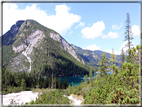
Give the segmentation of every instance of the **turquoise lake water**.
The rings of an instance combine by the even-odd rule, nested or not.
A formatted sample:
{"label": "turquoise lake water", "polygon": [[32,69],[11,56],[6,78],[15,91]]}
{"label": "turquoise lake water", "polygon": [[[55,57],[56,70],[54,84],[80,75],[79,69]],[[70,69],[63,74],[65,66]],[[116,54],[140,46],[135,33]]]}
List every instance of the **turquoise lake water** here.
{"label": "turquoise lake water", "polygon": [[[66,80],[69,84],[70,86],[73,81],[73,86],[78,85],[81,83],[82,80],[83,82],[84,76],[76,76],[74,77],[64,77],[60,78],[62,82],[66,79]],[[93,77],[95,78],[97,75],[97,73],[94,73]],[[108,74],[112,74],[112,72],[108,72]],[[89,77],[88,78],[89,80]]]}

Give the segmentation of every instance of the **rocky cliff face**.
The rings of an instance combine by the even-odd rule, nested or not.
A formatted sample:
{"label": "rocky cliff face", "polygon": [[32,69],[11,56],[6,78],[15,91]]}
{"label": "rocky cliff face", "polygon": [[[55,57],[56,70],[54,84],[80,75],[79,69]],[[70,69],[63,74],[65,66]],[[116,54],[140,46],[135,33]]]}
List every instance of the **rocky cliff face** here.
{"label": "rocky cliff face", "polygon": [[[20,66],[20,63],[23,63],[17,60],[20,59],[24,56],[23,55],[27,58],[29,63],[30,63],[30,67],[28,70],[27,68],[23,70],[30,72],[31,70],[31,63],[32,61],[29,55],[30,55],[33,49],[33,47],[37,47],[39,42],[44,38],[42,37],[45,37],[44,33],[42,33],[44,32],[38,29],[34,31],[33,32],[25,38],[27,39],[23,41],[25,42],[23,43],[17,47],[14,47],[13,45],[13,49],[15,52],[16,53],[22,52],[22,55],[16,57],[14,60],[15,63],[12,63],[11,66],[13,67],[17,65],[17,61],[18,62]],[[21,69],[17,69],[20,71],[21,71]]]}
{"label": "rocky cliff face", "polygon": [[41,30],[38,29],[34,31],[29,35],[27,37],[24,41],[26,42],[22,43],[20,44],[22,45],[16,46],[18,47],[13,46],[13,51],[14,49],[15,53],[22,52],[20,51],[26,50],[27,54],[30,54],[32,51],[32,47],[36,47],[38,45],[38,41],[44,37],[45,36]]}
{"label": "rocky cliff face", "polygon": [[83,55],[88,57],[89,59],[93,58],[98,60],[100,58],[94,53],[96,52],[93,52],[89,54],[88,53],[84,53]]}
{"label": "rocky cliff face", "polygon": [[83,63],[84,64],[85,64],[83,60],[79,59],[75,50],[69,43],[58,34],[57,34],[53,32],[52,34],[51,32],[49,36],[56,41],[61,42],[62,43],[62,47],[67,51],[75,58],[79,61]]}

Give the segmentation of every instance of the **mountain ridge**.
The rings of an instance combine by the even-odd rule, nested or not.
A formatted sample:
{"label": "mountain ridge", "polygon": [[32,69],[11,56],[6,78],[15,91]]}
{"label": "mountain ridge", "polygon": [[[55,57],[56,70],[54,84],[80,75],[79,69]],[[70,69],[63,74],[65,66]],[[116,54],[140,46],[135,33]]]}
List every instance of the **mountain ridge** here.
{"label": "mountain ridge", "polygon": [[[78,54],[78,56],[79,54],[81,58],[82,57],[88,65],[89,65],[95,68],[96,67],[98,67],[98,65],[97,65],[99,61],[100,58],[101,60],[101,55],[102,55],[104,51],[98,50],[90,51],[92,50],[83,49],[79,47],[72,44],[72,45],[75,49]],[[120,60],[120,55],[117,55],[117,60],[119,61],[115,64],[118,66],[119,66]],[[107,59],[109,60],[111,53],[105,52],[106,54]]]}

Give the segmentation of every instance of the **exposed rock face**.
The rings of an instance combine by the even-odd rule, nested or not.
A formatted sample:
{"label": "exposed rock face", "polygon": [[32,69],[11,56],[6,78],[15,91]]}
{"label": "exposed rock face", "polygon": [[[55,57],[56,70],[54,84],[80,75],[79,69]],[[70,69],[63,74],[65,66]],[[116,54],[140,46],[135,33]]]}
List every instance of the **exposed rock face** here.
{"label": "exposed rock face", "polygon": [[59,43],[61,38],[59,34],[52,33],[51,32],[49,36],[56,41],[59,41]]}
{"label": "exposed rock face", "polygon": [[85,56],[89,56],[89,54],[87,53],[82,54]]}
{"label": "exposed rock face", "polygon": [[92,58],[92,57],[96,59],[100,59],[99,58],[93,51],[91,54],[85,53],[82,55],[89,57],[87,58]]}
{"label": "exposed rock face", "polygon": [[[30,54],[32,51],[33,47],[36,47],[37,46],[37,42],[45,36],[41,30],[38,29],[34,31],[29,35],[28,35],[25,41],[25,43],[22,43],[20,46],[16,47],[13,46],[13,50],[17,53],[22,51],[26,49],[27,54]],[[27,43],[28,45],[29,46],[26,45]]]}
{"label": "exposed rock face", "polygon": [[81,62],[77,56],[76,52],[72,46],[70,45],[62,38],[61,41],[63,48],[66,50],[74,57],[79,61]]}
{"label": "exposed rock face", "polygon": [[91,54],[95,59],[99,59],[99,58],[93,51]]}
{"label": "exposed rock face", "polygon": [[12,60],[9,67],[11,70],[12,71],[20,72],[18,71],[23,72],[29,71],[30,65],[28,59],[22,54],[19,55],[12,59]]}
{"label": "exposed rock face", "polygon": [[[32,62],[31,58],[27,55],[31,54],[31,53],[33,49],[33,47],[36,47],[40,41],[45,35],[44,34],[41,30],[38,29],[34,31],[29,35],[28,35],[25,41],[25,43],[22,43],[20,46],[16,47],[13,46],[13,50],[17,53],[23,51],[22,54],[23,55],[27,58],[29,63],[30,63],[30,68],[27,70],[27,68],[25,69],[30,72],[31,70],[31,62]],[[13,68],[15,64],[17,65],[17,63],[13,63],[12,66],[13,64]],[[19,60],[15,59],[14,62],[18,61]],[[20,65],[20,61],[18,64],[19,65]],[[26,45],[27,43],[28,45],[29,46]],[[20,72],[20,69],[19,70]]]}
{"label": "exposed rock face", "polygon": [[20,52],[26,49],[27,47],[27,45],[23,43],[19,46],[18,47],[14,47],[13,45],[13,49],[15,52],[16,53]]}
{"label": "exposed rock face", "polygon": [[38,41],[39,43],[41,39],[42,41],[42,38],[46,36],[44,34],[41,30],[37,29],[38,30],[34,31],[27,37],[26,42],[29,44],[27,48],[26,49],[26,53],[29,54],[32,52],[33,48],[33,47],[37,47],[38,45]]}
{"label": "exposed rock face", "polygon": [[40,30],[38,29],[34,31],[29,35],[27,37],[26,41],[29,45],[31,43],[32,45],[33,41],[34,41],[38,38],[39,40],[40,38],[41,37],[43,32]]}
{"label": "exposed rock face", "polygon": [[58,34],[52,33],[51,32],[49,36],[56,41],[58,41],[62,43],[62,47],[67,51],[75,58],[79,61],[83,63],[84,64],[86,63],[84,61],[79,59],[75,50],[69,43]]}

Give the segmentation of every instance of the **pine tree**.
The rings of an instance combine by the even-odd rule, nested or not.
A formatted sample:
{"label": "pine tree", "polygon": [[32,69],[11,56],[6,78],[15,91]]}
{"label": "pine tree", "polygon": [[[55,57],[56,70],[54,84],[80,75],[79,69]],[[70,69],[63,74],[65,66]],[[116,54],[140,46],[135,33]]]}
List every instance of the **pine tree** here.
{"label": "pine tree", "polygon": [[88,76],[87,73],[84,77],[84,82],[86,82],[87,84],[88,80]]}
{"label": "pine tree", "polygon": [[125,35],[125,41],[128,41],[127,46],[129,50],[128,50],[128,52],[127,62],[131,62],[132,58],[131,53],[130,55],[130,51],[129,51],[131,49],[132,41],[131,41],[133,38],[133,36],[130,25],[130,16],[128,12],[127,14],[127,19],[125,23],[126,23],[125,30],[126,28],[126,32],[124,33]]}
{"label": "pine tree", "polygon": [[98,74],[99,72],[101,76],[107,74],[108,70],[107,71],[108,67],[108,61],[106,56],[105,55],[106,53],[105,52],[101,55],[102,57],[102,59],[99,59],[99,61],[98,65],[100,65],[98,69]]}
{"label": "pine tree", "polygon": [[130,52],[132,56],[133,60],[132,58],[132,63],[135,64],[140,64],[140,47],[141,49],[140,45],[137,45],[136,48],[134,46],[130,51]]}
{"label": "pine tree", "polygon": [[112,47],[112,54],[109,56],[112,58],[109,59],[110,65],[109,67],[111,71],[112,70],[114,73],[113,66],[117,61],[116,58],[118,56],[114,55],[114,49]]}
{"label": "pine tree", "polygon": [[53,88],[57,89],[56,88],[56,78],[54,76],[53,83]]}
{"label": "pine tree", "polygon": [[89,77],[91,81],[93,78],[92,73],[92,69],[90,67]]}
{"label": "pine tree", "polygon": [[61,81],[58,77],[58,88],[61,89]]}
{"label": "pine tree", "polygon": [[14,74],[15,76],[14,77],[14,81],[17,85],[18,86],[22,85],[21,84],[20,72],[19,74],[19,72]]}
{"label": "pine tree", "polygon": [[125,61],[125,54],[123,49],[121,50],[120,61],[120,68],[122,68],[122,65]]}
{"label": "pine tree", "polygon": [[25,79],[22,79],[21,82],[21,86],[22,90],[25,90],[26,86],[26,84]]}

